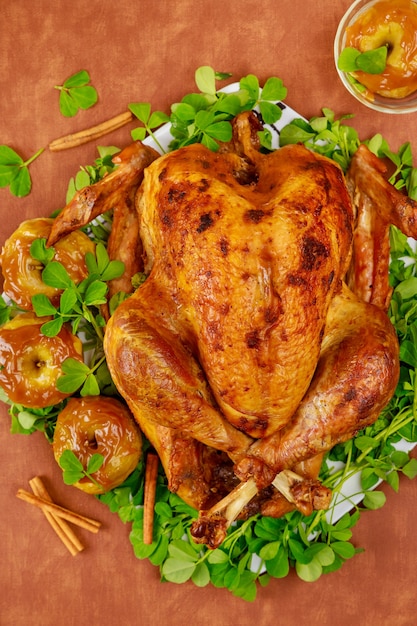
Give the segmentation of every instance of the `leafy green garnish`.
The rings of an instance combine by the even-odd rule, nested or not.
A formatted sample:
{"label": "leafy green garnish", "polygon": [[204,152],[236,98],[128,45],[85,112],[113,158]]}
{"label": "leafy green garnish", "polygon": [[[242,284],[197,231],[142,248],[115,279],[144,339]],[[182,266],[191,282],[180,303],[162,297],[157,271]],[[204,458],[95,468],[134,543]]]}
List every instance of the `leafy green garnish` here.
{"label": "leafy green garnish", "polygon": [[[103,242],[96,245],[96,256],[88,252],[85,258],[89,273],[87,278],[77,284],[72,280],[64,266],[59,262],[52,260],[48,261],[42,272],[42,280],[46,285],[63,291],[57,308],[45,294],[37,294],[32,297],[32,304],[37,317],[52,316],[53,319],[42,325],[41,330],[46,336],[54,336],[59,333],[64,323],[71,322],[74,334],[76,334],[81,323],[86,322],[92,326],[98,337],[102,339],[102,330],[104,323],[102,316],[96,309],[107,302],[106,295],[108,290],[107,281],[120,276],[124,270],[124,264],[120,261],[110,260]],[[32,244],[31,251],[33,258],[37,259],[37,252]],[[44,262],[42,254],[39,261]]]}
{"label": "leafy green garnish", "polygon": [[209,66],[201,66],[196,70],[195,75],[195,79],[196,85],[200,92],[204,94],[212,95],[216,95],[216,81],[220,80],[224,80],[233,76],[229,73],[222,73],[216,72]]}
{"label": "leafy green garnish", "polygon": [[[286,97],[287,91],[280,78],[270,77],[261,90],[257,76],[249,75],[241,79],[238,91],[230,92],[217,90],[216,81],[229,77],[231,74],[219,74],[207,65],[196,69],[195,78],[196,84],[200,92],[188,94],[178,103],[172,104],[170,116],[158,111],[151,113],[151,106],[147,103],[132,103],[129,108],[144,126],[132,131],[133,138],[142,140],[148,133],[163,151],[153,130],[169,120],[171,133],[174,138],[168,149],[173,150],[194,143],[201,143],[213,151],[219,150],[219,142],[231,141],[232,133],[231,121],[238,113],[258,107],[265,124],[273,124],[281,117],[282,111],[277,103]],[[270,134],[265,130],[260,132],[261,145],[269,149],[271,145]]]}
{"label": "leafy green garnish", "polygon": [[79,390],[80,396],[97,396],[101,394],[100,386],[94,374],[95,370],[100,366],[104,359],[94,366],[90,368],[84,363],[72,358],[68,358],[61,364],[63,375],[59,377],[56,384],[59,391],[66,394],[73,394]]}
{"label": "leafy green garnish", "polygon": [[338,60],[338,68],[343,71],[348,72],[354,72],[359,70],[369,74],[380,74],[385,70],[387,61],[388,48],[385,45],[378,48],[361,53],[360,51],[352,47],[347,47],[342,50]]}
{"label": "leafy green garnish", "polygon": [[[11,194],[17,197],[25,197],[31,192],[32,182],[29,170],[30,164],[40,156],[45,151],[45,147],[41,148],[27,160],[23,159],[22,156],[9,146],[5,145],[0,145],[0,188],[5,187],[9,187]],[[79,109],[88,109],[96,103],[98,98],[96,89],[87,83],[91,82],[88,72],[84,70],[75,74],[66,80],[63,85],[54,87],[60,90],[59,106],[62,114],[68,117],[74,116]]]}
{"label": "leafy green garnish", "polygon": [[71,324],[73,334],[84,333],[84,349],[93,351],[89,366],[69,357],[62,364],[63,375],[57,380],[57,388],[64,393],[74,394],[78,389],[82,396],[109,393],[115,389],[108,372],[102,346],[105,321],[99,307],[107,303],[108,281],[120,276],[124,270],[124,265],[121,261],[110,260],[104,243],[98,242],[95,255],[87,253],[85,258],[88,271],[88,277],[78,284],[72,280],[64,266],[49,256],[45,257],[44,250],[49,251],[42,240],[35,240],[31,247],[31,255],[45,265],[42,274],[42,279],[45,284],[56,289],[62,290],[59,301],[59,305],[55,306],[45,294],[37,294],[32,297],[33,308],[37,317],[51,317],[41,327],[41,332],[47,336],[56,336],[65,324]]}
{"label": "leafy green garnish", "polygon": [[163,150],[153,132],[154,129],[169,121],[169,116],[162,112],[161,111],[151,112],[151,105],[148,103],[131,103],[128,108],[143,125],[143,127],[139,127],[133,130],[131,134],[133,139],[142,141],[148,133],[163,152]]}
{"label": "leafy green garnish", "polygon": [[29,165],[43,153],[44,149],[43,147],[32,156],[25,161],[20,155],[7,145],[0,145],[0,187],[9,187],[11,193],[17,197],[22,197],[26,196],[30,193],[32,185],[31,177],[29,171]]}
{"label": "leafy green garnish", "polygon": [[61,114],[67,117],[72,117],[76,115],[80,109],[85,110],[95,105],[98,99],[97,90],[90,84],[90,75],[85,69],[74,74],[65,80],[63,84],[54,86],[59,92],[59,106]]}
{"label": "leafy green garnish", "polygon": [[392,152],[387,143],[380,134],[376,134],[373,138],[366,142],[370,150],[379,157],[389,159],[394,166],[394,170],[390,175],[389,180],[398,190],[402,190],[412,199],[417,200],[417,168],[413,167],[413,159],[412,150],[410,142],[406,142],[400,146],[396,153]]}
{"label": "leafy green garnish", "polygon": [[65,484],[72,485],[79,481],[85,477],[97,486],[101,488],[101,486],[92,475],[103,465],[104,459],[104,455],[95,452],[90,458],[85,469],[82,463],[73,451],[69,449],[63,451],[59,459],[59,464],[63,471],[63,480]]}
{"label": "leafy green garnish", "polygon": [[58,414],[65,407],[65,401],[57,405],[40,409],[27,408],[22,405],[11,402],[1,387],[0,390],[0,400],[9,405],[9,413],[11,417],[11,434],[23,434],[28,435],[38,431],[43,432],[48,441],[52,444],[55,427]]}
{"label": "leafy green garnish", "polygon": [[[13,306],[8,303],[4,300],[3,296],[0,296],[0,325],[2,325],[8,321],[11,317],[12,311]],[[0,390],[1,392],[1,387]]]}
{"label": "leafy green garnish", "polygon": [[[352,127],[342,122],[353,117],[347,114],[336,120],[333,110],[326,108],[322,108],[323,116],[313,117],[308,121],[302,118],[296,118],[281,129],[279,139],[281,147],[289,144],[302,143],[312,150],[336,161],[346,173],[352,157],[361,143],[358,132]],[[379,133],[365,141],[371,151],[379,157],[389,159],[395,167],[394,171],[390,174],[389,180],[397,189],[405,191],[412,198],[417,200],[417,168],[413,167],[413,159],[410,142],[406,142],[399,148],[397,154],[391,151],[387,142]]]}
{"label": "leafy green garnish", "polygon": [[52,246],[47,248],[45,238],[40,238],[35,240],[31,243],[30,250],[30,255],[34,260],[38,260],[45,267],[49,262],[53,260],[55,254],[55,250]]}
{"label": "leafy green garnish", "polygon": [[319,117],[313,117],[308,121],[301,118],[297,118],[282,128],[280,132],[280,147],[290,144],[302,143],[314,151],[334,160],[341,166],[344,171],[347,171],[350,161],[360,144],[360,140],[357,131],[350,126],[343,123],[343,121],[352,117],[351,115],[346,115],[336,120],[333,110],[324,107],[322,110],[323,115]]}

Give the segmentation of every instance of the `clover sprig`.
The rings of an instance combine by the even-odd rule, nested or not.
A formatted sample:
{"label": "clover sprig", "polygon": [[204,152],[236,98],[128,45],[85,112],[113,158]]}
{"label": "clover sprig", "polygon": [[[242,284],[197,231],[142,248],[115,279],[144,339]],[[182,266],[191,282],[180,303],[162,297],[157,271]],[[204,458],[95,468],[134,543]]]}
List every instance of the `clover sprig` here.
{"label": "clover sprig", "polygon": [[347,47],[342,50],[337,63],[339,69],[346,72],[354,72],[361,71],[370,74],[380,74],[385,70],[387,61],[388,51],[388,47],[384,45],[374,49],[362,52],[355,48],[351,47]]}
{"label": "clover sprig", "polygon": [[[45,151],[45,147],[40,148],[33,155],[26,159],[24,158],[10,146],[4,144],[0,146],[0,188],[5,187],[9,187],[10,192],[17,197],[25,197],[31,192],[32,186],[32,181],[29,170],[29,166]],[[89,85],[90,79],[89,73],[85,70],[83,70],[74,74],[64,81],[63,85],[58,85],[54,87],[60,91],[59,103],[59,107],[62,114],[67,117],[72,117],[81,109],[88,109],[96,104],[98,97],[97,90],[91,85]]]}
{"label": "clover sprig", "polygon": [[[287,91],[281,79],[274,77],[268,78],[262,90],[257,76],[250,74],[240,80],[238,89],[231,91],[217,89],[217,81],[230,77],[230,74],[216,72],[209,66],[202,66],[195,71],[195,81],[199,92],[187,94],[181,101],[171,105],[171,112],[169,116],[160,111],[151,112],[150,103],[131,103],[129,108],[143,125],[132,131],[132,138],[142,140],[148,133],[159,146],[163,150],[154,131],[163,123],[169,122],[172,140],[168,149],[173,150],[194,143],[201,143],[213,151],[219,150],[219,142],[229,142],[232,137],[231,120],[241,112],[257,108],[265,124],[273,124],[281,118],[282,111],[278,103],[286,97]],[[269,149],[271,145],[271,136],[267,129],[259,133],[261,145]]]}
{"label": "clover sprig", "polygon": [[74,74],[65,80],[62,85],[55,85],[55,89],[59,90],[59,109],[63,116],[68,117],[74,117],[80,110],[85,110],[90,108],[95,105],[98,99],[97,89],[90,84],[90,76],[87,70],[82,70]]}
{"label": "clover sprig", "polygon": [[65,484],[72,485],[80,481],[85,477],[97,486],[101,488],[101,486],[92,475],[100,469],[104,462],[104,456],[99,453],[94,453],[89,459],[86,467],[85,468],[80,460],[76,455],[73,450],[68,449],[63,451],[63,452],[59,458],[59,464],[63,472],[63,480]]}
{"label": "clover sprig", "polygon": [[60,391],[71,394],[80,389],[80,395],[98,395],[104,389],[113,387],[102,350],[103,330],[106,322],[99,308],[107,303],[108,281],[120,276],[124,270],[124,265],[121,261],[110,260],[104,243],[97,243],[95,255],[90,252],[85,257],[88,273],[87,278],[77,284],[72,280],[64,266],[53,259],[53,249],[46,247],[44,239],[37,239],[32,243],[30,251],[33,258],[43,263],[42,280],[47,286],[62,290],[58,304],[56,307],[45,294],[37,294],[32,297],[32,305],[37,316],[50,318],[41,327],[41,332],[47,336],[54,336],[59,333],[64,324],[70,324],[74,334],[81,332],[85,335],[85,349],[93,349],[94,355],[89,365],[69,357],[62,364],[63,375],[57,380],[57,386]]}
{"label": "clover sprig", "polygon": [[37,294],[32,297],[32,304],[37,317],[52,316],[51,320],[44,323],[41,328],[44,335],[53,336],[58,334],[64,323],[71,322],[74,335],[78,330],[80,323],[84,320],[93,326],[98,336],[102,337],[102,329],[104,322],[102,315],[91,307],[98,308],[107,302],[106,297],[108,289],[107,281],[118,277],[124,272],[124,265],[121,261],[110,260],[106,249],[103,243],[97,244],[95,257],[91,252],[87,253],[85,258],[88,271],[88,277],[77,284],[72,280],[64,266],[59,262],[44,256],[45,245],[44,240],[38,239],[32,243],[30,251],[32,257],[45,264],[42,274],[42,280],[47,286],[57,289],[62,290],[59,305],[55,306],[45,294]]}
{"label": "clover sprig", "polygon": [[0,187],[9,187],[11,194],[17,197],[24,197],[30,193],[32,186],[32,182],[29,170],[29,165],[43,153],[45,148],[42,148],[26,160],[13,149],[6,145],[0,145]]}

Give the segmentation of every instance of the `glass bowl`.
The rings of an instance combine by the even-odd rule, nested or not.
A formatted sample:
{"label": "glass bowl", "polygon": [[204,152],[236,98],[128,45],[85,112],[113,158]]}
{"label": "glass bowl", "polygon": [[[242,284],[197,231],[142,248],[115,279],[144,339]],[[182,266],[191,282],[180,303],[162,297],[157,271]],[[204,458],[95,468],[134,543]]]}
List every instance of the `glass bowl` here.
{"label": "glass bowl", "polygon": [[[379,4],[382,0],[356,0],[348,9],[339,23],[334,42],[334,58],[337,71],[341,81],[349,93],[364,105],[376,111],[387,113],[396,114],[409,113],[417,111],[417,90],[403,98],[393,98],[385,97],[376,93],[371,94],[365,90],[359,91],[354,81],[349,73],[343,71],[338,68],[338,60],[342,50],[346,47],[345,43],[346,39],[346,29],[355,22],[362,13],[369,9],[372,5]],[[417,0],[412,0],[416,5]]]}

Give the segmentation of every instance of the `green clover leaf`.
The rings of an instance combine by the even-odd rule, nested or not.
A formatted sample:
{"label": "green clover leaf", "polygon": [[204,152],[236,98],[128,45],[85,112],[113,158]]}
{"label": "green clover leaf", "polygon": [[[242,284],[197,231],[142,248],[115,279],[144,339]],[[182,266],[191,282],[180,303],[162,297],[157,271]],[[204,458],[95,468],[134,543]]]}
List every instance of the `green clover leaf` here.
{"label": "green clover leaf", "polygon": [[85,110],[95,105],[98,99],[97,90],[90,84],[90,75],[85,69],[67,78],[62,85],[56,85],[55,88],[59,90],[59,104],[60,112],[66,117],[72,117],[76,115],[80,109]]}

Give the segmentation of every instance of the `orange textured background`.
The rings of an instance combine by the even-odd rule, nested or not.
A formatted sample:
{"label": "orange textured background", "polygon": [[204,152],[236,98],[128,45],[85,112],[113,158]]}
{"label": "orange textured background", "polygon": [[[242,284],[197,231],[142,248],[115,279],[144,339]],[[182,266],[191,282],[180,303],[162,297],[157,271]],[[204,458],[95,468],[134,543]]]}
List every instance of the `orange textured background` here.
{"label": "orange textured background", "polygon": [[[333,63],[333,40],[338,23],[350,0],[243,0],[234,3],[221,0],[176,0],[171,2],[88,0],[0,0],[0,143],[10,145],[26,158],[55,138],[102,121],[125,110],[130,101],[151,101],[154,109],[169,110],[169,105],[194,88],[194,70],[205,63],[218,70],[232,72],[235,80],[251,72],[263,82],[269,75],[281,76],[288,89],[287,103],[307,118],[318,114],[325,105],[338,114],[354,113],[354,124],[363,139],[381,131],[395,150],[406,140],[417,143],[417,113],[404,116],[376,114],[361,106],[341,87]],[[2,405],[0,425],[0,625],[5,626],[93,626],[163,624],[173,626],[186,624],[228,626],[310,625],[387,624],[407,626],[415,622],[417,536],[415,531],[417,483],[402,479],[399,494],[386,487],[387,503],[383,509],[363,515],[354,532],[354,543],[366,550],[344,565],[343,569],[308,585],[291,573],[285,580],[274,580],[265,588],[259,588],[257,600],[250,604],[234,597],[226,590],[160,583],[158,570],[146,561],[135,559],[128,538],[129,528],[95,499],[64,484],[44,435],[21,436],[9,434],[9,416]],[[84,164],[92,163],[97,153],[93,144],[58,154],[46,151],[31,167],[33,191],[26,199],[14,199],[7,189],[0,190],[0,244],[24,218],[49,214],[64,204],[68,179]],[[55,500],[103,522],[99,535],[79,532],[87,548],[73,559],[57,539],[39,511],[14,497],[18,487],[28,488],[28,480],[35,475],[43,476]],[[87,69],[100,96],[97,106],[70,119],[62,118],[58,108],[58,92],[52,87],[80,69]],[[102,143],[122,146],[130,142],[130,125],[108,136]]]}

